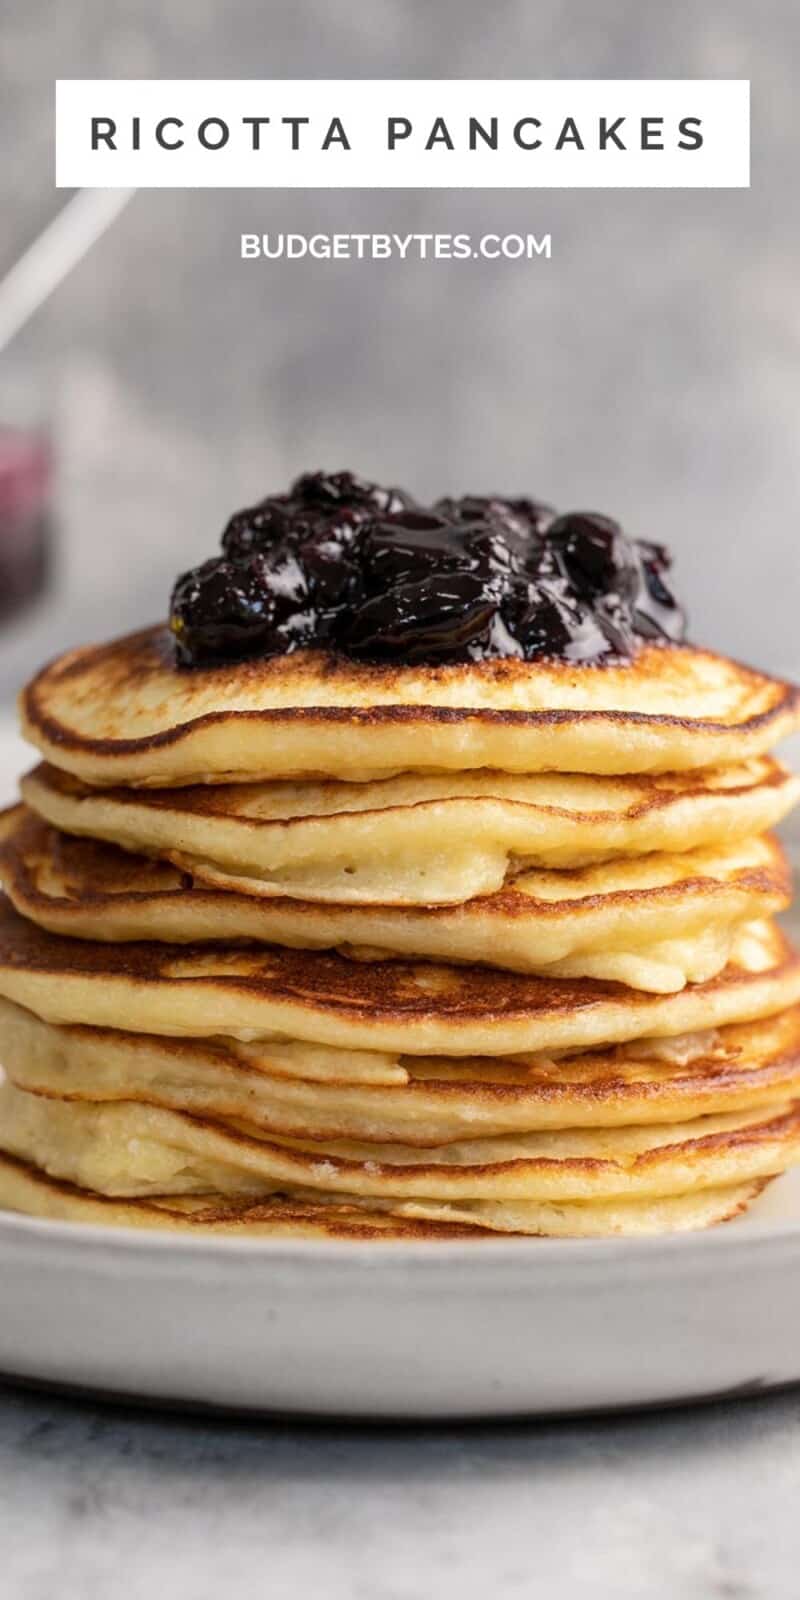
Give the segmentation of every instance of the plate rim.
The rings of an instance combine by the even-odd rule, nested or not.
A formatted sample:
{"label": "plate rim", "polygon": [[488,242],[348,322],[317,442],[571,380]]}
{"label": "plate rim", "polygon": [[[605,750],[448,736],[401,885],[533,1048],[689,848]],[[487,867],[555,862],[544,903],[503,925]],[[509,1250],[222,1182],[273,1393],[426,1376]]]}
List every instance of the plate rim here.
{"label": "plate rim", "polygon": [[760,1255],[800,1251],[800,1219],[754,1221],[742,1228],[741,1219],[707,1230],[651,1236],[563,1239],[516,1236],[492,1236],[458,1240],[257,1238],[127,1228],[123,1226],[34,1217],[0,1210],[0,1254],[28,1246],[55,1249],[63,1261],[84,1255],[86,1266],[117,1267],[119,1271],[145,1264],[189,1267],[204,1262],[215,1267],[244,1260],[283,1265],[373,1273],[382,1268],[423,1270],[434,1275],[443,1269],[469,1267],[468,1277],[518,1266],[525,1268],[524,1286],[532,1283],[531,1266],[563,1274],[615,1270],[666,1270],[676,1260],[688,1268],[707,1267],[711,1255],[721,1267],[756,1249]]}

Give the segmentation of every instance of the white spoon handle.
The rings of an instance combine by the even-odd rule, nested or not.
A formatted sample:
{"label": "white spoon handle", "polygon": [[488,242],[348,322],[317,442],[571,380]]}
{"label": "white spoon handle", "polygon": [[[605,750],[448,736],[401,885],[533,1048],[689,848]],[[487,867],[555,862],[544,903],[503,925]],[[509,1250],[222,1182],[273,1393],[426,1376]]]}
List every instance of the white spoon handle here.
{"label": "white spoon handle", "polygon": [[0,353],[5,349],[17,333],[122,211],[135,193],[134,189],[78,190],[0,282]]}

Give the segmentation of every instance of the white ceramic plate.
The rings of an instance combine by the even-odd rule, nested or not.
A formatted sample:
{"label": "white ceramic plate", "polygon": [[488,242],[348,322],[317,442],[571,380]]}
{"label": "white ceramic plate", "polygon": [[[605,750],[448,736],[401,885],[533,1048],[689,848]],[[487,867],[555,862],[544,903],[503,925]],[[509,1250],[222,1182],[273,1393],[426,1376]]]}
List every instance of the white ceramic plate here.
{"label": "white ceramic plate", "polygon": [[[333,1416],[406,1419],[529,1415],[704,1399],[800,1381],[800,1171],[775,1182],[745,1217],[707,1233],[637,1241],[482,1240],[473,1244],[244,1241],[146,1235],[0,1215],[0,1375],[165,1403]],[[18,766],[15,738],[0,726],[0,774]]]}
{"label": "white ceramic plate", "polygon": [[15,713],[9,707],[0,707],[0,809],[12,803],[17,799],[17,775],[27,771],[36,763],[36,753],[23,740],[17,730]]}
{"label": "white ceramic plate", "polygon": [[633,1241],[495,1240],[463,1244],[202,1240],[0,1217],[0,1374],[159,1402],[346,1417],[421,1418],[512,1416],[685,1401],[743,1392],[800,1380],[800,1175],[780,1180],[747,1217],[706,1234]]}

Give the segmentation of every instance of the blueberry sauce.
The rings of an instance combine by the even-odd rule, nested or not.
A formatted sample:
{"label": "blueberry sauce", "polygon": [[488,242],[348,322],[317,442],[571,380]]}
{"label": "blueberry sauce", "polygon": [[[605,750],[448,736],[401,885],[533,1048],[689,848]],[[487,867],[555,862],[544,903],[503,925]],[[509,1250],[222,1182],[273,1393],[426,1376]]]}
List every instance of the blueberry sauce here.
{"label": "blueberry sauce", "polygon": [[683,640],[686,620],[666,581],[671,557],[662,546],[627,538],[617,523],[595,512],[559,514],[531,499],[469,496],[443,499],[432,507],[419,505],[403,490],[378,487],[347,472],[304,474],[284,493],[232,515],[222,535],[222,553],[179,577],[173,591],[169,618],[178,664],[187,668],[317,647],[363,661],[436,665],[508,657],[530,660],[547,656],[580,663],[630,659],[641,640]]}

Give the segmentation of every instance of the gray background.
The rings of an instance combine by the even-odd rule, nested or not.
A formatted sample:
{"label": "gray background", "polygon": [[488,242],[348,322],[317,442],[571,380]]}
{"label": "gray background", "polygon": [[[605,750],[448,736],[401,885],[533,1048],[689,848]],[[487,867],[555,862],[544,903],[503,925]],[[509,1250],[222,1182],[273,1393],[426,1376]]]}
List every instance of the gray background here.
{"label": "gray background", "polygon": [[[1,264],[10,262],[60,202],[52,187],[52,83],[55,76],[684,76],[751,76],[753,83],[753,188],[748,192],[148,192],[140,195],[0,362],[0,410],[13,411],[19,388],[34,392],[52,420],[60,458],[61,559],[53,601],[0,636],[0,698],[36,661],[71,640],[110,633],[163,613],[176,570],[213,551],[226,513],[310,465],[346,465],[428,494],[464,489],[530,490],[563,506],[592,506],[620,516],[630,531],[672,544],[696,637],[783,672],[800,672],[798,628],[798,227],[794,76],[800,52],[800,10],[792,0],[683,0],[668,7],[619,0],[277,0],[140,1],[135,8],[108,0],[5,0],[0,107]],[[242,263],[238,256],[240,231],[336,229],[552,231],[555,257],[550,263]]]}

